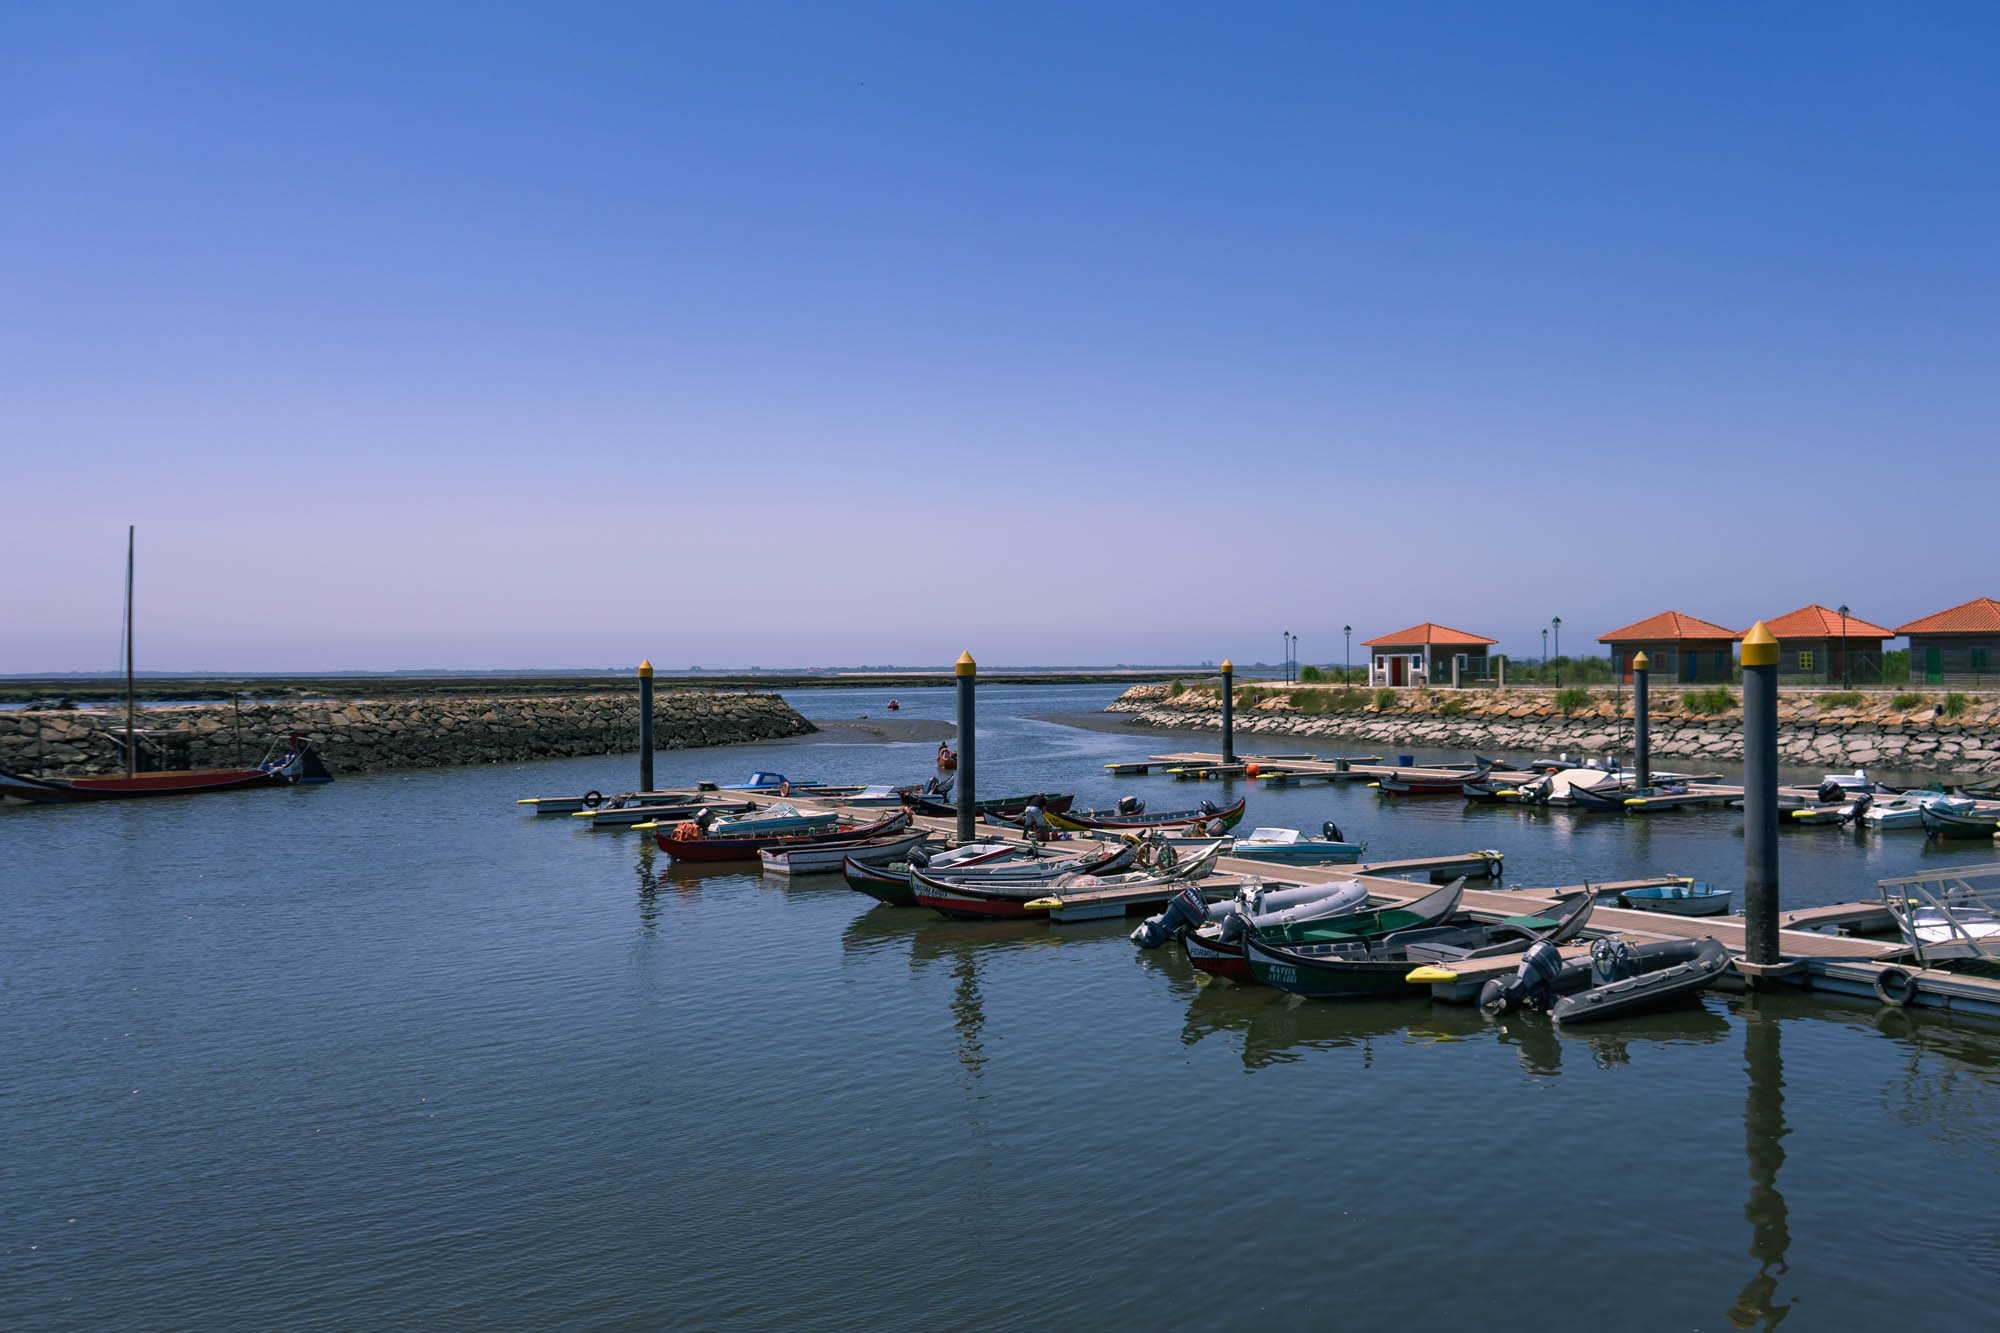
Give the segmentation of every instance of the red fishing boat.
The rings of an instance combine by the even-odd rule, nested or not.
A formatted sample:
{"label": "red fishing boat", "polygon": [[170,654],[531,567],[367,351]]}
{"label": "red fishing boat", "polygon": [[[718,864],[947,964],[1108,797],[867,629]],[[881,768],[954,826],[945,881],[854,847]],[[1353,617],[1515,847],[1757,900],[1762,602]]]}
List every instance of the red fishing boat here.
{"label": "red fishing boat", "polygon": [[136,703],[132,635],[132,612],[135,530],[128,528],[128,563],[125,605],[125,664],[126,668],[125,773],[121,775],[62,777],[33,777],[0,770],[0,800],[47,804],[209,793],[332,780],[303,736],[293,735],[286,754],[249,769],[217,769],[142,771],[139,767],[139,737],[135,724]]}
{"label": "red fishing boat", "polygon": [[899,811],[867,824],[846,823],[813,833],[757,831],[753,828],[733,833],[705,834],[691,821],[654,833],[658,848],[677,861],[708,863],[743,860],[756,862],[765,850],[784,850],[850,842],[857,843],[904,828],[911,818],[907,810]]}

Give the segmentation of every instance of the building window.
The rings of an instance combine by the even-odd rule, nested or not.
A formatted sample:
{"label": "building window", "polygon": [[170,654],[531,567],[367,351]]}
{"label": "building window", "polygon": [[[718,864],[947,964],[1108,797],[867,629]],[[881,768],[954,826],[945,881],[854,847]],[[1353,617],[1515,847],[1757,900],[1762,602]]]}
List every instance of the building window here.
{"label": "building window", "polygon": [[1810,651],[1798,651],[1797,656],[1797,669],[1801,672],[1811,672],[1814,668],[1814,654]]}
{"label": "building window", "polygon": [[1975,647],[1970,650],[1970,669],[1976,673],[1983,673],[1987,671],[1987,649],[1982,647]]}

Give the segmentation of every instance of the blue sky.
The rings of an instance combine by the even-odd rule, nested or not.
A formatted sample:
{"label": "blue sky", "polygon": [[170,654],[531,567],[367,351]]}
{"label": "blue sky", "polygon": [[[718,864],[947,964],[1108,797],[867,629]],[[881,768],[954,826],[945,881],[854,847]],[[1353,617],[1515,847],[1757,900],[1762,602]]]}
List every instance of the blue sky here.
{"label": "blue sky", "polygon": [[107,668],[116,662],[125,523],[140,525],[140,665],[190,670],[910,662],[1092,662],[1275,658],[1282,629],[1302,635],[1307,660],[1337,660],[1341,623],[1363,638],[1428,618],[1491,635],[1522,656],[1561,614],[1565,648],[1667,607],[1736,626],[1816,600],[1893,624],[1999,588],[1989,499],[2000,404],[1996,11],[1989,6],[1159,5],[11,6],[0,11],[0,446],[9,533],[0,672]]}

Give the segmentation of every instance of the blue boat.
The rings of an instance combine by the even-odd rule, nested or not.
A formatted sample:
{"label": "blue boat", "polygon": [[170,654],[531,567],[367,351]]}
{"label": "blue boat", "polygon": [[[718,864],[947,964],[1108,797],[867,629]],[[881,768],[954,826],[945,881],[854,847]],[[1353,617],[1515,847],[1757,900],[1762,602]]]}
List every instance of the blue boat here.
{"label": "blue boat", "polygon": [[1619,906],[1627,908],[1687,917],[1699,917],[1725,914],[1730,908],[1732,890],[1716,888],[1705,882],[1685,880],[1677,884],[1627,890],[1618,895]]}
{"label": "blue boat", "polygon": [[719,790],[773,792],[785,787],[795,790],[815,789],[825,784],[810,780],[791,780],[779,772],[755,771],[743,783],[722,785]]}
{"label": "blue boat", "polygon": [[1236,838],[1230,855],[1269,863],[1297,865],[1353,864],[1365,852],[1366,844],[1346,841],[1337,837],[1339,830],[1329,822],[1324,827],[1325,836],[1318,838],[1303,837],[1297,829],[1258,827],[1246,836]]}

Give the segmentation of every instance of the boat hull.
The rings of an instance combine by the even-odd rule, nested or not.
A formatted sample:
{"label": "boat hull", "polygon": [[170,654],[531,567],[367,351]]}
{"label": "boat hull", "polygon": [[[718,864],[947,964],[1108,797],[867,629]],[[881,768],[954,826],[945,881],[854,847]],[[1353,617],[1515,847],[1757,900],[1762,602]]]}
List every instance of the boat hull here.
{"label": "boat hull", "polygon": [[1251,976],[1247,959],[1240,943],[1226,943],[1202,937],[1197,932],[1187,931],[1180,935],[1183,952],[1192,967],[1204,973],[1239,983],[1250,983]]}
{"label": "boat hull", "polygon": [[32,803],[52,804],[199,794],[291,785],[289,777],[261,769],[244,770],[196,770],[144,773],[129,777],[115,776],[51,779],[29,778],[0,771],[0,797]]}
{"label": "boat hull", "polygon": [[1073,831],[1089,830],[1119,832],[1143,832],[1150,829],[1199,827],[1219,819],[1225,831],[1236,826],[1243,819],[1247,798],[1240,798],[1233,806],[1212,812],[1181,811],[1158,815],[1109,816],[1079,815],[1051,810],[1049,821],[1052,826]]}
{"label": "boat hull", "polygon": [[1245,942],[1247,968],[1253,981],[1307,997],[1331,999],[1389,998],[1413,995],[1428,990],[1428,983],[1416,984],[1406,980],[1414,965],[1403,959],[1310,960],[1290,951],[1274,950],[1252,939]]}
{"label": "boat hull", "polygon": [[677,861],[692,863],[715,863],[733,861],[758,861],[765,850],[799,848],[834,842],[856,842],[895,831],[907,821],[900,814],[868,825],[850,825],[815,833],[785,833],[682,839],[662,830],[654,834],[659,849]]}

